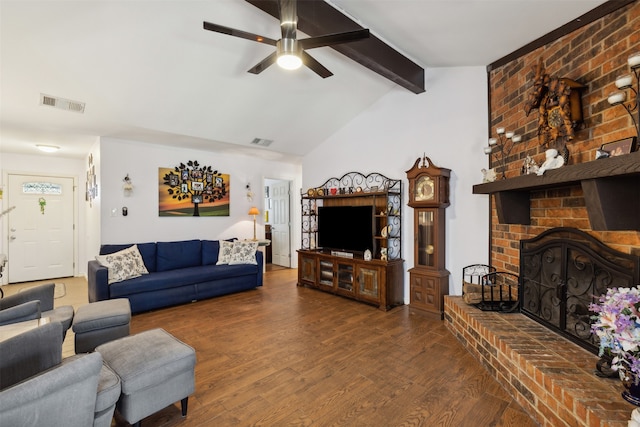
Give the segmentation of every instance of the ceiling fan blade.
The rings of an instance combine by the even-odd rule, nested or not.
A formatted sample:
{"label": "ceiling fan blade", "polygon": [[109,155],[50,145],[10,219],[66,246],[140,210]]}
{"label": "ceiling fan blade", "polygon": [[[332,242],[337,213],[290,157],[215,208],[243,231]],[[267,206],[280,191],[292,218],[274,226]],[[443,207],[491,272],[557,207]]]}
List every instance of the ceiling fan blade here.
{"label": "ceiling fan blade", "polygon": [[301,57],[303,64],[309,68],[321,77],[324,78],[330,77],[334,74],[326,68],[310,55],[303,51],[301,53]]}
{"label": "ceiling fan blade", "polygon": [[277,52],[274,52],[250,69],[248,71],[249,73],[258,74],[260,73],[270,66],[276,62],[277,58]]}
{"label": "ceiling fan blade", "polygon": [[370,34],[369,29],[362,29],[353,31],[332,34],[298,40],[299,45],[304,49],[309,49],[326,46],[350,42],[368,38]]}
{"label": "ceiling fan blade", "polygon": [[254,41],[271,45],[276,47],[277,41],[270,38],[247,32],[204,21],[203,24],[203,28],[207,30],[220,33],[242,38]]}

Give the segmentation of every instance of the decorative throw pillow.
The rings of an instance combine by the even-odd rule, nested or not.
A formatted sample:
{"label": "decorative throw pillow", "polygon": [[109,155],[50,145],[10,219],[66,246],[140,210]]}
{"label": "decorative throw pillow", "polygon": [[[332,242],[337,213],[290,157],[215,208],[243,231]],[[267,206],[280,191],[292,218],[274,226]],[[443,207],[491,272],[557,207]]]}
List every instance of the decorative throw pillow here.
{"label": "decorative throw pillow", "polygon": [[257,261],[255,256],[258,245],[258,241],[236,241],[233,245],[231,256],[229,263],[229,265],[244,264],[252,264],[257,265]]}
{"label": "decorative throw pillow", "polygon": [[217,265],[229,264],[231,258],[231,254],[233,249],[234,242],[224,240],[219,243],[221,243],[220,247],[218,260],[216,264]]}
{"label": "decorative throw pillow", "polygon": [[110,284],[137,277],[148,273],[136,244],[126,249],[110,254],[96,256],[96,260],[102,265],[108,268],[108,283]]}

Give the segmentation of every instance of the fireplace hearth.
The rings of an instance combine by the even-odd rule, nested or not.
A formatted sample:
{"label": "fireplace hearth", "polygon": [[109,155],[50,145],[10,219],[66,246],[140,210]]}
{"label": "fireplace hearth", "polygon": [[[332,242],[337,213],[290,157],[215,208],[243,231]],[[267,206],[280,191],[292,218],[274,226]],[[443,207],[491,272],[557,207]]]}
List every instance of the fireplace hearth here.
{"label": "fireplace hearth", "polygon": [[590,303],[594,302],[611,287],[630,287],[640,284],[640,257],[615,251],[585,232],[571,228],[553,228],[531,239],[520,241],[520,308],[522,313],[550,329],[597,355],[598,349],[597,339],[591,332],[591,318],[593,314],[588,308]]}

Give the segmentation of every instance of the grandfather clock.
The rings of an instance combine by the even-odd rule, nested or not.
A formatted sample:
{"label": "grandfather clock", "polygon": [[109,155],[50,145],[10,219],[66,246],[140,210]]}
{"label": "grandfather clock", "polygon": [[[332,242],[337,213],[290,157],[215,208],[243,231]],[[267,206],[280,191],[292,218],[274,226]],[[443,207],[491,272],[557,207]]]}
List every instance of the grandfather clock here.
{"label": "grandfather clock", "polygon": [[409,183],[409,206],[414,208],[414,267],[409,269],[410,277],[410,306],[420,309],[436,314],[443,318],[444,310],[444,295],[448,295],[450,273],[445,268],[445,210],[449,205],[449,187],[450,169],[436,167],[427,156],[418,158],[412,168],[406,172]]}

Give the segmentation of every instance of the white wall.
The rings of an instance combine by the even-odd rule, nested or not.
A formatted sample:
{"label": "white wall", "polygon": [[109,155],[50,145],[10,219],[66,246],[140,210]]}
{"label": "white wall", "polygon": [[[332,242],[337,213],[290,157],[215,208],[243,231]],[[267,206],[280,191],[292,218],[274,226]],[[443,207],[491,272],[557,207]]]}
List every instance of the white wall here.
{"label": "white wall", "polygon": [[[244,155],[234,155],[183,149],[178,146],[172,147],[102,137],[100,144],[100,243],[120,243],[179,240],[190,239],[251,238],[253,234],[253,218],[246,214],[254,204],[264,212],[263,181],[266,177],[291,180],[298,189],[301,184],[301,165],[266,160]],[[230,217],[158,217],[158,167],[173,167],[190,160],[196,160],[203,165],[209,165],[223,173],[230,174]],[[134,186],[133,194],[126,198],[122,190],[123,180],[128,173]],[[259,238],[264,236],[264,218],[261,214],[257,219]],[[252,202],[247,200],[245,186],[249,182],[255,195]],[[293,194],[292,205],[299,207],[298,194]],[[123,206],[128,207],[128,214],[125,218],[121,212]],[[95,245],[92,249],[92,257],[100,248]],[[299,228],[295,221],[292,226]],[[300,236],[294,231],[292,236]],[[293,242],[300,238],[292,237]],[[113,217],[112,209],[117,213]]]}
{"label": "white wall", "polygon": [[[75,159],[63,158],[56,155],[30,155],[3,153],[0,166],[2,179],[0,185],[5,189],[0,205],[0,212],[10,207],[7,201],[8,196],[6,183],[8,174],[13,173],[23,173],[28,174],[73,177],[77,186],[74,213],[76,221],[75,247],[78,249],[74,255],[75,270],[74,275],[86,275],[86,265],[87,265],[85,236],[87,231],[84,212],[84,192],[87,163],[81,159]],[[1,230],[0,237],[0,253],[10,254],[8,241],[9,235],[8,231],[12,213],[10,212],[0,219]],[[7,283],[10,261],[2,278],[2,284]]]}
{"label": "white wall", "polygon": [[461,294],[462,268],[468,264],[488,262],[488,195],[472,195],[472,185],[480,183],[482,178],[480,170],[488,164],[482,149],[486,144],[488,132],[487,80],[485,67],[429,68],[426,73],[426,93],[416,95],[399,88],[392,91],[323,143],[303,160],[303,188],[318,186],[328,178],[353,171],[365,173],[378,172],[390,178],[403,180],[403,257],[405,261],[405,302],[409,302],[409,277],[406,271],[413,266],[413,210],[407,206],[407,184],[405,171],[412,167],[416,159],[425,154],[438,166],[451,169],[451,206],[447,208],[446,268],[451,272],[450,294]]}

